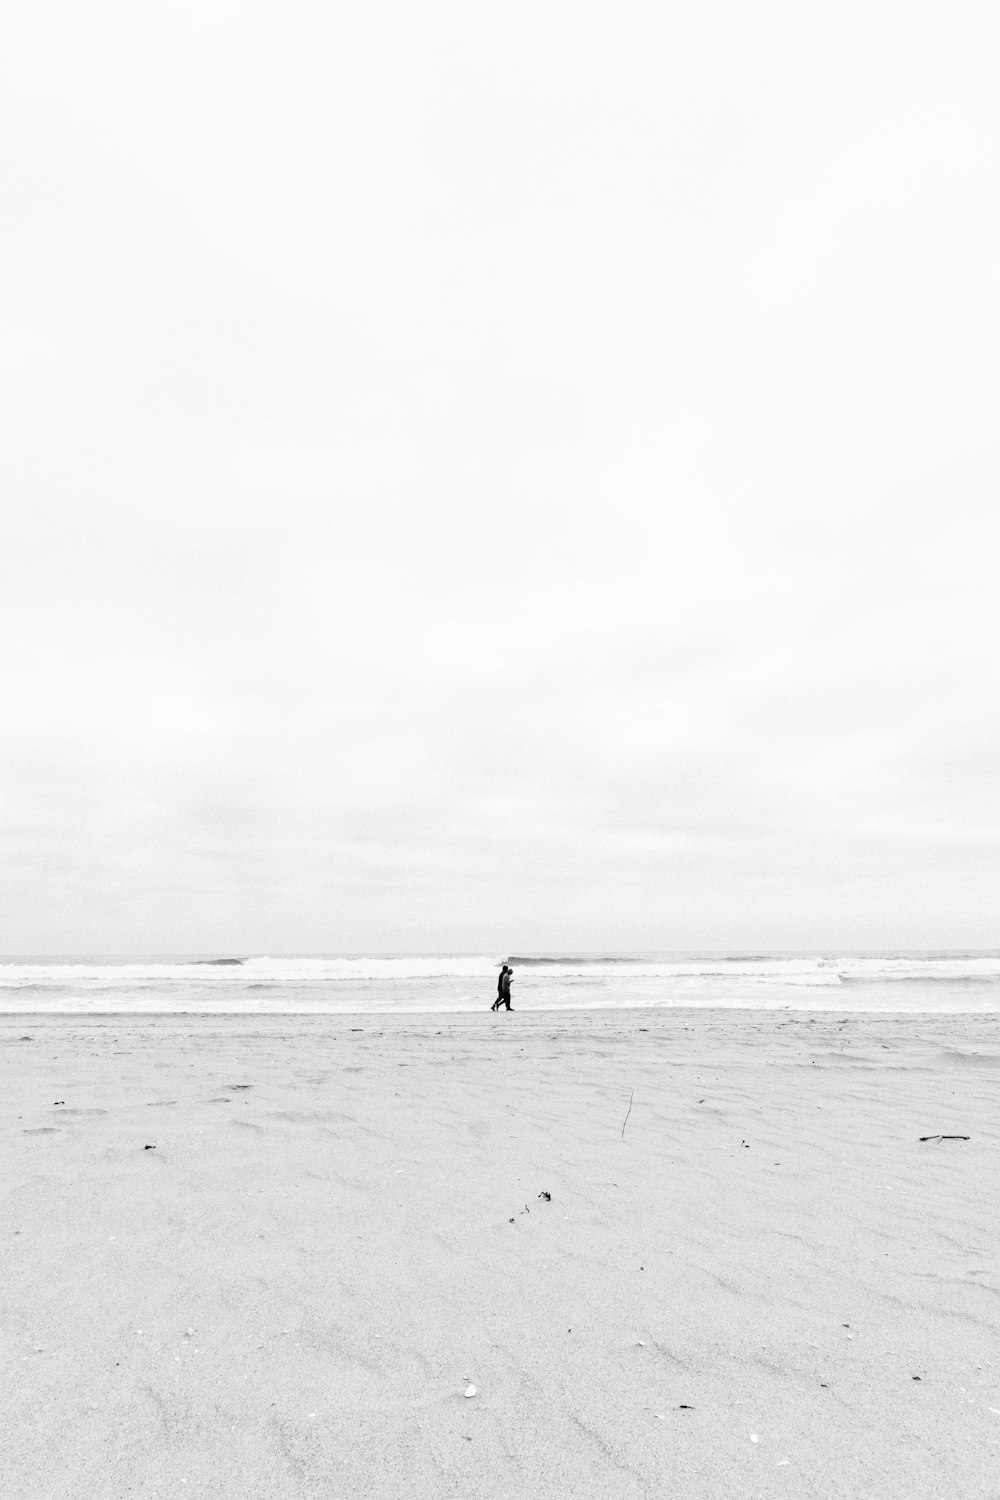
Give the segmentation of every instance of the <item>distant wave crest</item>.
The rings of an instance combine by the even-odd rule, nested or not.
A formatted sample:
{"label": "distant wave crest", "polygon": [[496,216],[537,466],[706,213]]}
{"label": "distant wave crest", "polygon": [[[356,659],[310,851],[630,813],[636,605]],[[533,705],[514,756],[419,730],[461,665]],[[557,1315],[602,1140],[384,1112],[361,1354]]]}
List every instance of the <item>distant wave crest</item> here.
{"label": "distant wave crest", "polygon": [[[417,1011],[466,1012],[485,1008],[495,994],[499,957],[487,954],[310,957],[236,957],[103,961],[14,961],[0,964],[1,1011],[136,1012],[314,1011],[319,1013]],[[540,1010],[713,1005],[886,1009],[972,1006],[1000,1010],[1000,953],[885,955],[540,954],[511,956],[517,1007]]]}

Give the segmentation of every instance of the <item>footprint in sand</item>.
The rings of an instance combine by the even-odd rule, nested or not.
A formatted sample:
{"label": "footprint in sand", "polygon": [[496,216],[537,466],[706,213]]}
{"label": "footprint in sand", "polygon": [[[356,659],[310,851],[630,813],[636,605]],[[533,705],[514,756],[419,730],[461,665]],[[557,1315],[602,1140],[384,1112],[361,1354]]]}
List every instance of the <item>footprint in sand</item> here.
{"label": "footprint in sand", "polygon": [[37,1134],[58,1133],[58,1127],[36,1127],[34,1128],[26,1128],[22,1133],[29,1134]]}

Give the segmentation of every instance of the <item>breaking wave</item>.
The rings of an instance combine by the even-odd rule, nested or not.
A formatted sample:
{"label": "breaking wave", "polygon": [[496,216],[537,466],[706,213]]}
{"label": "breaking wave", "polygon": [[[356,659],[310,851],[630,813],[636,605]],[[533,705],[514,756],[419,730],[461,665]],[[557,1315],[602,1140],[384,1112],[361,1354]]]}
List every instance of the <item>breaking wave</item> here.
{"label": "breaking wave", "polygon": [[60,960],[22,959],[0,963],[0,1012],[130,1013],[135,1012],[314,1012],[319,1013],[466,1012],[484,1009],[495,995],[497,971],[504,960],[514,969],[515,1008],[536,1010],[721,1007],[863,1010],[1000,1010],[1000,953],[792,954],[788,955],[647,954],[513,955],[362,955],[327,957],[209,957]]}

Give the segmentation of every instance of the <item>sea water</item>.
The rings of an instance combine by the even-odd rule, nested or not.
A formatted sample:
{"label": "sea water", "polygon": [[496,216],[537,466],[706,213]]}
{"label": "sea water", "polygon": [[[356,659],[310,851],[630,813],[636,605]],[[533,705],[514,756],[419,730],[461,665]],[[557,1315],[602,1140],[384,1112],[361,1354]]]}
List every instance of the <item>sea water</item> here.
{"label": "sea water", "polygon": [[8,959],[0,962],[0,1013],[316,1013],[321,1014],[456,1013],[485,1011],[494,1000],[499,966],[506,960],[514,969],[512,1000],[515,1010],[552,1012],[585,1009],[741,1007],[809,1011],[1000,1012],[1000,952],[983,952],[721,955],[686,953],[591,955],[435,955],[274,957],[246,955]]}

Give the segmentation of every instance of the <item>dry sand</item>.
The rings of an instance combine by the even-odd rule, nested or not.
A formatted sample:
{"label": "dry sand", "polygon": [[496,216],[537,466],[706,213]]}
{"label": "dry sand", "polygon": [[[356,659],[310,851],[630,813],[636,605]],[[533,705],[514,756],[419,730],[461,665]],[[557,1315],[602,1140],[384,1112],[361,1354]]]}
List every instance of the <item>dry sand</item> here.
{"label": "dry sand", "polygon": [[[578,1497],[829,1497],[833,1500],[982,1500],[1000,1495],[1000,1359],[997,1250],[999,1018],[663,1012],[524,1014],[467,1017],[0,1018],[2,1217],[0,1494],[7,1500],[116,1500],[120,1497]],[[970,1141],[919,1141],[931,1133],[965,1133]]]}

